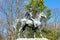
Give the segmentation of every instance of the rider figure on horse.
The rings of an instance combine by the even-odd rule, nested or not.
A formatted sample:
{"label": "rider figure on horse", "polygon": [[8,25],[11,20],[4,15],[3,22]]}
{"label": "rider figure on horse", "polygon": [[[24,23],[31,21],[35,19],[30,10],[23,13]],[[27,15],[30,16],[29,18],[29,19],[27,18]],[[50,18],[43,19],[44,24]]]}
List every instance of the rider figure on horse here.
{"label": "rider figure on horse", "polygon": [[32,20],[31,18],[33,18],[32,12],[33,14],[32,8],[31,8],[27,11],[29,12],[26,12],[25,16],[27,17],[25,18]]}

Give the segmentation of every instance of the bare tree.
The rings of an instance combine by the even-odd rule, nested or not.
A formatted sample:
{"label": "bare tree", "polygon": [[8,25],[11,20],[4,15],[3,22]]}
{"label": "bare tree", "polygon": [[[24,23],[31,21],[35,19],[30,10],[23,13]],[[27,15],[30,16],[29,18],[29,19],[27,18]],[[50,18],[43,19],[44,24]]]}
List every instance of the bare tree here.
{"label": "bare tree", "polygon": [[4,40],[4,38],[0,33],[0,40]]}
{"label": "bare tree", "polygon": [[0,15],[0,27],[2,25],[2,21],[1,14]]}
{"label": "bare tree", "polygon": [[[6,21],[7,27],[6,27],[8,31],[10,31],[12,34],[13,30],[13,26],[12,28],[13,23],[15,20],[16,19],[20,17],[21,12],[19,11],[23,8],[21,7],[24,7],[24,1],[26,0],[0,0],[0,9],[1,11],[0,12],[2,12],[6,18]],[[3,21],[1,20],[0,19],[1,22],[0,23]]]}
{"label": "bare tree", "polygon": [[59,21],[59,18],[60,8],[55,8],[53,9],[52,10],[52,16],[54,19],[55,25],[55,29],[57,29],[57,23],[55,23]]}

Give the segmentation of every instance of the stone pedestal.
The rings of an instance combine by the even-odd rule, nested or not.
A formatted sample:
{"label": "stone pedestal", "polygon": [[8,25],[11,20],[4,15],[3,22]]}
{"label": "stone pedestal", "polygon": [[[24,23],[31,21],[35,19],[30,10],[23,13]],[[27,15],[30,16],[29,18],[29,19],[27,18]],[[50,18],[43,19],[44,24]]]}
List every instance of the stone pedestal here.
{"label": "stone pedestal", "polygon": [[46,38],[17,38],[19,39],[15,39],[18,40],[49,40]]}

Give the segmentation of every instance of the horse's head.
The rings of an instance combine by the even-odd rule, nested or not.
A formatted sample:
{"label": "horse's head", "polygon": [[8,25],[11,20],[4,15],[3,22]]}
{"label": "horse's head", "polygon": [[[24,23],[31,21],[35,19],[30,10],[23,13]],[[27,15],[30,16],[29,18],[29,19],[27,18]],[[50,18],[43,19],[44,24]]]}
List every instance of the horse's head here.
{"label": "horse's head", "polygon": [[46,16],[42,11],[39,15],[40,18],[46,18]]}
{"label": "horse's head", "polygon": [[42,11],[40,15],[42,18],[46,18],[46,16]]}
{"label": "horse's head", "polygon": [[46,19],[46,15],[42,12],[38,14],[38,18],[39,20]]}

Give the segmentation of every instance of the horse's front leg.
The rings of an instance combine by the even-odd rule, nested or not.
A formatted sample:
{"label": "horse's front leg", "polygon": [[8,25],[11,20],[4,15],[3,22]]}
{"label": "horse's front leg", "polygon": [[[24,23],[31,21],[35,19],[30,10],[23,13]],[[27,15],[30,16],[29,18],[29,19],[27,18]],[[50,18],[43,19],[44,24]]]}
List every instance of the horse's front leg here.
{"label": "horse's front leg", "polygon": [[40,34],[40,35],[43,39],[43,37],[40,26],[38,27]]}
{"label": "horse's front leg", "polygon": [[36,29],[35,28],[37,27],[35,23],[34,26],[34,38],[36,38]]}
{"label": "horse's front leg", "polygon": [[36,30],[34,30],[34,38],[36,38]]}

